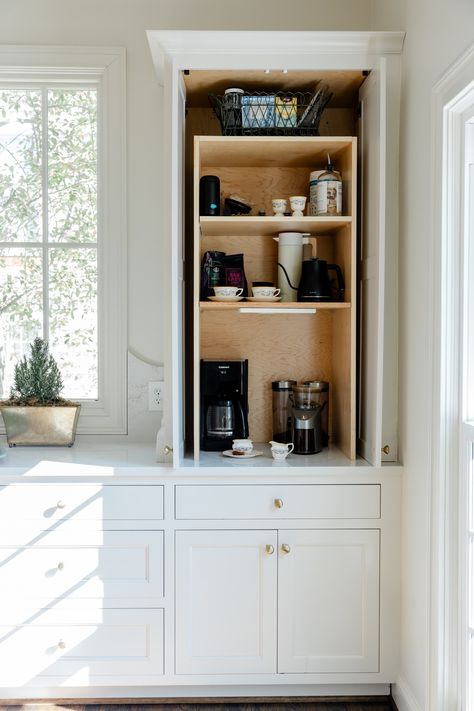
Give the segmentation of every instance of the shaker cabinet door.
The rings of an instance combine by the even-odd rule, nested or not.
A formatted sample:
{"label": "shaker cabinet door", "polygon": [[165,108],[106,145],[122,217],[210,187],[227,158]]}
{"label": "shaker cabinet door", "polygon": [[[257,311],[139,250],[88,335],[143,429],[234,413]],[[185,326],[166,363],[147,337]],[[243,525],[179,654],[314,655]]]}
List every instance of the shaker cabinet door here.
{"label": "shaker cabinet door", "polygon": [[285,673],[378,672],[379,649],[379,530],[342,530],[288,531],[280,530],[279,535],[278,564],[279,589],[278,614],[279,621],[278,672]]}
{"label": "shaker cabinet door", "polygon": [[177,531],[176,536],[176,674],[189,674],[276,673],[277,574],[277,531],[215,531]]}

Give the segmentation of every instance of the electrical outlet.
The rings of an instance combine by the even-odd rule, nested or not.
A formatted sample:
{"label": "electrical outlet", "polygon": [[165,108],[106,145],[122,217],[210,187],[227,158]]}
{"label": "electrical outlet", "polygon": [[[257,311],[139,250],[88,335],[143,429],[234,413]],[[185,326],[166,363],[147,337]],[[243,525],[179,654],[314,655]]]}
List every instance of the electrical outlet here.
{"label": "electrical outlet", "polygon": [[150,381],[148,384],[148,407],[149,411],[163,411],[164,385],[164,381]]}

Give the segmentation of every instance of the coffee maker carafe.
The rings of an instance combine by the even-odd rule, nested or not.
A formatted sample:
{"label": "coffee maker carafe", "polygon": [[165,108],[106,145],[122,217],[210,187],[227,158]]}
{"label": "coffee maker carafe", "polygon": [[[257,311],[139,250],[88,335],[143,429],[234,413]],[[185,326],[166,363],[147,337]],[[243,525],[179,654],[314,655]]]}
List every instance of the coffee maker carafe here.
{"label": "coffee maker carafe", "polygon": [[247,438],[249,434],[248,427],[248,360],[233,361],[201,360],[201,449],[205,451],[223,451],[232,447],[232,440],[238,438]]}

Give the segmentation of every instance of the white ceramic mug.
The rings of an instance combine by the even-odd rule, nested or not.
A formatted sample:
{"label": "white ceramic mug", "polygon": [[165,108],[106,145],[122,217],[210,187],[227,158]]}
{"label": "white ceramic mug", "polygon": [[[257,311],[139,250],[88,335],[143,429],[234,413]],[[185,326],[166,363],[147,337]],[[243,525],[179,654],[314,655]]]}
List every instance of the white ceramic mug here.
{"label": "white ceramic mug", "polygon": [[232,450],[245,453],[250,453],[253,449],[253,444],[252,440],[247,438],[248,439],[234,439],[232,445]]}
{"label": "white ceramic mug", "polygon": [[213,287],[214,289],[215,296],[220,298],[223,297],[236,297],[241,296],[243,292],[243,288],[234,287],[230,286],[216,286],[218,287]]}
{"label": "white ceramic mug", "polygon": [[293,451],[294,447],[294,443],[281,443],[273,441],[270,441],[272,457],[277,460],[283,460]]}
{"label": "white ceramic mug", "polygon": [[290,205],[293,212],[293,217],[304,217],[304,211],[307,199],[306,196],[290,196]]}
{"label": "white ceramic mug", "polygon": [[277,215],[283,215],[286,210],[287,206],[287,200],[285,199],[272,199],[272,204],[273,212]]}
{"label": "white ceramic mug", "polygon": [[252,286],[252,290],[254,297],[277,297],[280,293],[280,289],[270,286]]}

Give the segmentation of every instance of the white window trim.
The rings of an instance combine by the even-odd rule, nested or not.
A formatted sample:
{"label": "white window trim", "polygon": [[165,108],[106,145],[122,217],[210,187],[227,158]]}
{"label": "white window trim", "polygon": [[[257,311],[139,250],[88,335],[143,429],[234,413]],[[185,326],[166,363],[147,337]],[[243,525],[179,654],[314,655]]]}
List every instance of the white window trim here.
{"label": "white window trim", "polygon": [[462,447],[465,443],[461,414],[462,400],[461,388],[463,363],[462,340],[463,270],[464,250],[462,189],[464,169],[463,150],[463,115],[474,71],[474,45],[452,65],[433,89],[432,118],[432,198],[433,210],[432,223],[433,243],[431,255],[432,291],[431,296],[433,332],[432,430],[430,525],[430,619],[428,647],[430,651],[428,681],[427,707],[432,711],[444,711],[451,708],[461,708],[464,680],[463,671],[465,656],[462,641],[464,618],[462,611],[464,595],[463,584],[459,582],[464,554],[461,538],[464,525],[462,501],[466,494],[465,483],[460,476]]}
{"label": "white window trim", "polygon": [[79,47],[2,46],[0,50],[0,83],[61,83],[96,86],[99,90],[98,161],[99,223],[98,261],[99,309],[98,320],[99,342],[99,399],[95,401],[83,401],[77,430],[78,434],[127,434],[127,291],[126,178],[125,161],[126,157],[125,112],[125,52],[124,48]]}

